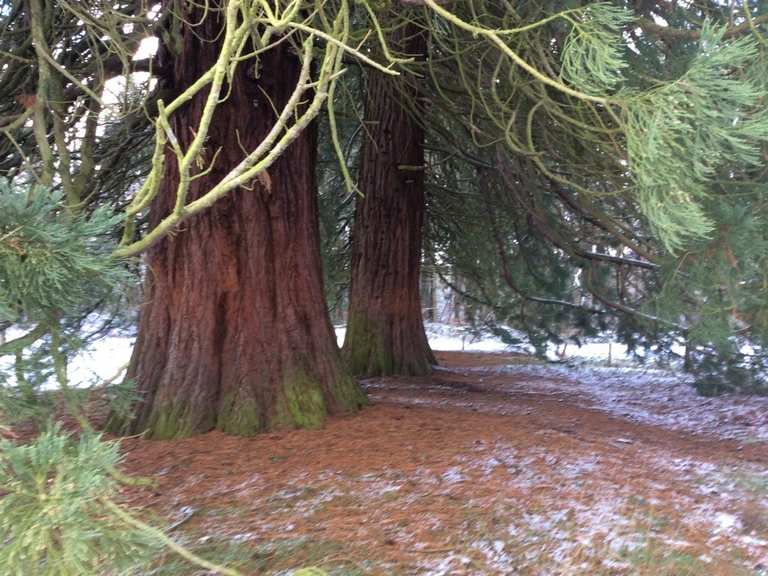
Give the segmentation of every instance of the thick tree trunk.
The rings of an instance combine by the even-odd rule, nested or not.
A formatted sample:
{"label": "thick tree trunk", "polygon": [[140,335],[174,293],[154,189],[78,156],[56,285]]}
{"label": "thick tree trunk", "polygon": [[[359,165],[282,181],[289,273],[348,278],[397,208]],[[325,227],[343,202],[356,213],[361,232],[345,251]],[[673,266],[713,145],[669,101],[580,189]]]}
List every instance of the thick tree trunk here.
{"label": "thick tree trunk", "polygon": [[[149,430],[151,437],[166,438],[201,433],[215,428],[240,436],[280,427],[315,427],[329,414],[354,410],[365,402],[364,394],[342,365],[324,300],[320,260],[316,194],[314,178],[315,146],[314,130],[306,130],[269,171],[269,177],[260,178],[215,204],[210,210],[187,222],[177,234],[161,242],[147,254],[148,276],[137,341],[127,377],[135,380],[142,399],[129,431]],[[219,148],[213,171],[192,183],[190,199],[197,197],[241,161],[245,150],[253,150],[273,124],[276,114],[289,98],[298,77],[300,63],[287,42],[260,56],[258,75],[252,63],[239,65],[226,101],[217,108],[200,166],[208,166]],[[218,51],[218,34],[221,24],[215,13],[210,13],[202,25],[183,29],[183,49],[161,71],[164,81],[180,91],[211,65]],[[182,146],[188,146],[202,111],[204,95],[195,98],[173,117],[173,128]],[[177,175],[175,159],[169,152],[165,180],[151,211],[153,223],[172,210]],[[186,14],[187,22],[198,22],[199,13]]]}
{"label": "thick tree trunk", "polygon": [[[423,129],[408,111],[403,98],[417,98],[417,91],[400,80],[370,70],[367,80],[366,125],[358,186],[364,196],[357,200],[352,236],[352,267],[349,314],[343,353],[352,372],[359,375],[428,374],[435,360],[427,341],[422,320],[419,288],[422,233],[425,211]],[[425,54],[424,36],[412,24],[400,28],[389,39],[402,53]]]}

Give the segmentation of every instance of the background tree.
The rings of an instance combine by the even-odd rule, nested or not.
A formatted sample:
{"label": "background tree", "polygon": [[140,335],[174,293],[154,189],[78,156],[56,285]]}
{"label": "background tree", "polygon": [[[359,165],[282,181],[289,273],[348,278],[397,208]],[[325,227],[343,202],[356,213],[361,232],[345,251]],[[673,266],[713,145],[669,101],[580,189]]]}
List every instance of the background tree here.
{"label": "background tree", "polygon": [[[417,118],[422,107],[419,101],[421,91],[413,74],[392,78],[374,70],[367,73],[365,88],[365,117],[363,123],[361,161],[357,185],[360,195],[356,198],[354,222],[351,234],[351,276],[349,292],[349,311],[343,353],[353,373],[367,376],[401,374],[428,374],[435,360],[429,347],[422,322],[420,288],[421,243],[426,206],[425,191],[424,131]],[[426,39],[424,29],[409,19],[407,12],[401,20],[390,14],[378,21],[387,31],[387,42],[390,48],[418,61],[425,59]]]}
{"label": "background tree", "polygon": [[[314,140],[309,126],[327,97],[329,87],[340,72],[341,54],[349,32],[349,9],[343,2],[337,13],[314,13],[310,22],[297,13],[299,2],[276,14],[265,3],[232,1],[220,7],[207,4],[198,8],[206,17],[199,26],[187,21],[186,43],[199,29],[217,40],[214,46],[204,43],[209,59],[196,68],[194,59],[172,61],[160,88],[168,90],[149,113],[154,142],[148,176],[140,187],[131,187],[121,245],[111,254],[116,262],[142,253],[221,198],[254,185],[262,192],[246,196],[261,199],[271,215],[261,232],[269,237],[257,246],[265,261],[257,271],[250,261],[241,262],[248,277],[260,274],[265,291],[256,296],[243,293],[242,298],[266,323],[278,316],[278,303],[288,315],[283,339],[259,331],[259,338],[285,353],[264,354],[270,365],[260,371],[260,382],[273,388],[259,391],[266,404],[258,414],[251,396],[231,407],[240,381],[231,376],[221,402],[230,413],[227,428],[249,433],[271,425],[316,425],[328,410],[357,407],[364,399],[357,385],[341,371],[323,303],[319,268],[313,180]],[[46,6],[33,1],[9,12],[6,30],[32,22],[34,42],[25,46],[36,66],[31,81],[38,84],[35,97],[21,99],[22,110],[9,122],[4,133],[26,165],[10,175],[21,181],[34,178],[33,194],[61,186],[68,201],[63,208],[75,213],[82,209],[81,202],[98,164],[87,139],[83,140],[76,114],[66,125],[53,94],[57,82],[98,102],[108,75],[106,64],[113,53],[120,62],[131,61],[132,50],[124,43],[120,52],[108,52],[130,27],[147,22],[144,15],[122,6],[71,6],[67,3]],[[244,149],[241,130],[229,131],[222,147],[208,148],[225,131],[212,128],[212,117],[227,118],[216,107],[226,110],[227,89],[234,100],[247,94],[246,111],[254,107],[249,89],[256,89],[257,61],[271,58],[293,69],[283,88],[276,86],[274,98],[258,89],[260,128],[253,133],[262,137]],[[65,68],[52,55],[73,56],[57,35],[55,23],[64,18],[87,23],[83,35],[87,43],[95,38],[105,46],[105,53],[95,53],[91,66]],[[183,48],[185,27],[175,10],[187,7],[185,2],[162,5],[155,19],[164,24],[156,30],[169,48]],[[268,170],[286,149],[297,152],[294,171],[274,170],[284,174],[273,183]],[[180,418],[168,425],[175,433],[194,430],[188,422],[210,424],[210,413]],[[90,134],[96,142],[105,135],[105,116],[98,110],[88,116]],[[140,419],[149,420],[158,382],[151,382]],[[33,330],[21,341],[28,344],[47,332],[60,333],[58,325]],[[25,134],[30,117],[32,137],[27,151],[18,148],[17,134]],[[239,358],[243,352],[236,343],[217,342],[218,349]],[[296,194],[288,198],[269,194],[285,181]],[[272,222],[281,220],[298,225],[297,240],[287,224],[280,234]],[[264,246],[272,246],[282,258],[274,267]],[[210,357],[199,356],[198,371],[205,374]],[[317,34],[330,44],[326,51],[313,45]],[[244,363],[221,364],[223,370],[238,371]],[[286,281],[289,290],[276,289],[272,282]],[[81,158],[74,162],[72,151],[79,143]],[[232,278],[231,266],[217,279]],[[209,306],[225,307],[224,296]],[[310,343],[302,339],[301,330],[311,333]],[[241,344],[252,354],[259,345]],[[211,382],[214,395],[219,395],[218,382]],[[290,33],[275,42],[288,24]],[[288,395],[282,393],[283,380],[287,380]],[[300,282],[289,276],[298,269]],[[169,357],[154,357],[166,365]],[[277,376],[264,373],[270,369],[280,372]],[[108,198],[119,205],[123,197]],[[226,266],[235,262],[225,254]],[[158,416],[152,422],[167,425]],[[236,75],[243,83],[230,82]]]}

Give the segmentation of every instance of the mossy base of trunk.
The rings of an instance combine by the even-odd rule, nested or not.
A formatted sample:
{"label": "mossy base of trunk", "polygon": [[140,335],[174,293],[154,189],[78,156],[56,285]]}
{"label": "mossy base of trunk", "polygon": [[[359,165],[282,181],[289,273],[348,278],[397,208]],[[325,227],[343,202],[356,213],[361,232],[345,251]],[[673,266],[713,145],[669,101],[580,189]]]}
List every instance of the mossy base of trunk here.
{"label": "mossy base of trunk", "polygon": [[342,353],[348,369],[354,375],[367,377],[396,375],[411,376],[418,376],[430,374],[436,361],[428,345],[420,319],[415,326],[398,325],[392,320],[374,320],[360,313],[350,315]]}
{"label": "mossy base of trunk", "polygon": [[250,436],[255,434],[264,428],[264,424],[258,404],[250,398],[239,399],[236,395],[230,394],[222,400],[219,411],[216,428],[227,434],[238,436]]}
{"label": "mossy base of trunk", "polygon": [[302,371],[285,378],[282,388],[282,394],[278,401],[273,424],[271,428],[295,427],[304,428],[317,428],[322,425],[327,414],[327,410],[323,395],[322,389],[318,382]]}
{"label": "mossy base of trunk", "polygon": [[[133,417],[126,417],[121,415],[111,414],[104,427],[105,431],[118,436],[135,433],[143,433],[145,438],[160,439],[169,439],[186,437],[194,434],[199,427],[192,420],[182,405],[171,405],[163,407],[155,407],[150,416],[148,424],[138,431]],[[208,428],[213,428],[212,423]]]}
{"label": "mossy base of trunk", "polygon": [[335,384],[331,392],[336,405],[342,407],[342,412],[354,412],[363,408],[368,405],[369,401],[367,396],[356,379],[350,376],[346,373],[336,380]]}
{"label": "mossy base of trunk", "polygon": [[[319,380],[302,371],[298,371],[285,378],[275,395],[259,402],[246,394],[229,394],[222,398],[217,407],[196,407],[186,399],[177,397],[169,404],[155,403],[142,432],[150,439],[174,439],[207,432],[214,429],[236,436],[251,436],[267,431],[298,428],[315,429],[322,426],[329,414],[342,413],[352,413],[367,405],[367,398],[356,380],[346,375],[340,376],[333,384],[330,391],[325,391]],[[106,425],[107,431],[118,435],[137,430],[131,427],[131,420],[126,421],[113,414]]]}

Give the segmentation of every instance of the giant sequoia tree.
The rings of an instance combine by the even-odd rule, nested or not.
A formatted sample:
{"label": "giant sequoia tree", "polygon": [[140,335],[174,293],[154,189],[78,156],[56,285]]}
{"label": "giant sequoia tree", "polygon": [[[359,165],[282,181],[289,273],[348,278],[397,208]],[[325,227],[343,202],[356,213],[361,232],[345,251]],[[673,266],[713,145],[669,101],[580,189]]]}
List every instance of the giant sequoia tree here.
{"label": "giant sequoia tree", "polygon": [[[128,374],[143,397],[130,430],[149,430],[153,437],[170,437],[219,429],[232,434],[250,434],[277,427],[318,426],[327,414],[355,410],[365,399],[356,382],[343,371],[323,297],[314,177],[315,142],[312,124],[303,127],[268,171],[244,181],[210,209],[187,220],[183,230],[159,240],[147,253],[146,303],[142,309],[138,337]],[[197,174],[189,180],[186,200],[194,203],[217,186],[243,163],[246,151],[258,149],[274,128],[281,111],[296,100],[295,89],[305,81],[309,63],[302,64],[290,42],[283,42],[261,54],[257,64],[239,65],[227,81],[225,96],[208,119],[208,92],[198,92],[171,117],[168,127],[177,140],[165,150],[166,173],[151,204],[150,229],[155,229],[176,210],[180,178],[186,177],[174,148],[187,151],[197,145],[195,127],[209,121],[207,136],[195,159]],[[160,61],[160,80],[178,96],[215,65],[231,32],[224,29],[225,13],[188,6],[164,47]]]}
{"label": "giant sequoia tree", "polygon": [[[353,373],[367,376],[398,374],[427,374],[435,362],[424,331],[421,312],[420,287],[421,244],[426,204],[425,185],[424,130],[416,116],[419,93],[413,79],[393,78],[372,69],[367,76],[365,90],[365,116],[358,186],[361,195],[357,199],[352,233],[351,277],[349,293],[349,314],[343,352]],[[407,21],[395,22],[387,39],[391,47],[412,57],[423,59],[426,49],[425,33],[420,27]]]}

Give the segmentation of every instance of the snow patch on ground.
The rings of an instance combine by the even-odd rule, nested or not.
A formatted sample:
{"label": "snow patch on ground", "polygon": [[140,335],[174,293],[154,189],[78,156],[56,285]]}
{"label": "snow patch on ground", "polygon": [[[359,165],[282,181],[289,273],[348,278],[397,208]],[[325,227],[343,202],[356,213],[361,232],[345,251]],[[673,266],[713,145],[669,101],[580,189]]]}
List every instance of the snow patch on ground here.
{"label": "snow patch on ground", "polygon": [[94,344],[83,351],[69,363],[69,376],[73,382],[100,382],[113,377],[129,362],[135,339],[130,337],[118,336],[106,338]]}
{"label": "snow patch on ground", "polygon": [[619,512],[624,504],[622,499],[607,497],[592,505],[574,503],[565,508],[555,508],[518,514],[506,528],[471,543],[469,547],[474,557],[470,559],[466,555],[453,552],[446,553],[443,557],[422,564],[424,574],[439,575],[456,573],[461,570],[474,567],[474,573],[515,574],[519,573],[534,574],[573,573],[586,574],[595,563],[617,568],[625,566],[617,560],[620,554],[636,549],[643,544],[643,536],[636,531],[631,519]]}
{"label": "snow patch on ground", "polygon": [[707,544],[711,551],[722,553],[737,545],[755,562],[768,567],[768,541],[763,538],[768,521],[768,469],[758,464],[742,464],[737,468],[686,458],[678,458],[656,454],[648,456],[656,469],[670,471],[679,476],[679,481],[693,488],[694,495],[677,494],[675,503],[685,514],[686,524],[705,526],[711,535]]}
{"label": "snow patch on ground", "polygon": [[[130,359],[136,337],[117,332],[90,343],[69,361],[67,374],[70,386],[85,387],[98,384],[113,378],[123,370]],[[12,356],[0,357],[0,371],[9,375],[8,382],[12,385],[16,382],[13,373],[14,360]],[[5,333],[8,341],[26,334],[27,330],[10,329]],[[52,376],[42,388],[51,390],[59,387],[58,382]]]}
{"label": "snow patch on ground", "polygon": [[[113,377],[129,362],[136,337],[116,333],[95,341],[70,360],[67,372],[72,386],[87,386],[100,383]],[[468,328],[428,322],[425,326],[431,347],[436,350],[457,351],[463,350],[478,352],[502,352],[511,349],[500,340],[486,333],[478,335]],[[13,370],[13,357],[0,358],[0,370],[12,374]],[[336,326],[335,332],[338,345],[342,346],[346,332],[346,326]],[[5,335],[9,341],[26,333],[26,331],[9,329]],[[47,389],[54,389],[59,386],[52,378]],[[12,375],[9,382],[13,382]]]}
{"label": "snow patch on ground", "polygon": [[672,429],[750,442],[768,440],[768,397],[727,394],[712,398],[699,396],[691,385],[690,378],[685,375],[662,370],[643,368],[613,368],[589,366],[569,366],[542,364],[517,364],[483,369],[513,374],[521,381],[504,389],[511,393],[551,392],[555,391],[573,396],[578,403],[628,419]]}
{"label": "snow patch on ground", "polygon": [[[504,343],[500,339],[485,332],[479,332],[465,326],[435,323],[425,323],[425,330],[431,349],[438,351],[501,352],[510,351],[512,347]],[[346,326],[335,326],[335,331],[339,348],[343,345],[346,334]],[[521,340],[524,335],[520,334]]]}

